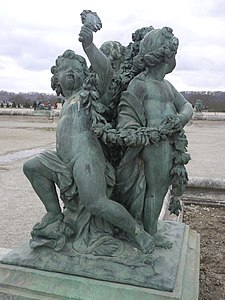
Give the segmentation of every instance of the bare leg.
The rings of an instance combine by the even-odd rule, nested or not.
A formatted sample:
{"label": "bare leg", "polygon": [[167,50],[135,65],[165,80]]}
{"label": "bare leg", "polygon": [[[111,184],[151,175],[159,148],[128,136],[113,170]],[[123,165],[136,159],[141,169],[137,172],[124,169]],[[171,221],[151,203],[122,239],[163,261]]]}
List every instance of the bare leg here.
{"label": "bare leg", "polygon": [[89,212],[94,215],[102,218],[116,226],[120,228],[131,235],[137,242],[144,253],[151,253],[154,249],[154,242],[152,237],[139,226],[127,210],[120,204],[107,198],[106,193],[106,185],[104,171],[104,163],[96,157],[96,153],[95,159],[89,156],[83,157],[77,160],[74,166],[74,171],[73,171],[75,180],[78,187],[78,190],[81,201]]}
{"label": "bare leg", "polygon": [[171,248],[172,243],[167,240],[167,238],[157,232],[157,226],[158,220],[163,204],[164,198],[168,190],[170,183],[170,171],[172,167],[172,163],[171,146],[168,142],[163,142],[157,146],[153,145],[154,146],[147,147],[143,150],[142,155],[144,161],[147,186],[143,221],[144,225],[144,229],[154,237],[155,245],[161,247],[167,248]]}
{"label": "bare leg", "polygon": [[58,196],[56,190],[55,184],[53,180],[52,175],[48,168],[41,164],[37,157],[25,162],[23,169],[24,173],[30,182],[33,188],[37,194],[44,205],[47,213],[43,218],[41,222],[34,228],[39,229],[43,228],[49,224],[54,222],[58,220],[58,219],[62,219],[61,209],[59,203]]}

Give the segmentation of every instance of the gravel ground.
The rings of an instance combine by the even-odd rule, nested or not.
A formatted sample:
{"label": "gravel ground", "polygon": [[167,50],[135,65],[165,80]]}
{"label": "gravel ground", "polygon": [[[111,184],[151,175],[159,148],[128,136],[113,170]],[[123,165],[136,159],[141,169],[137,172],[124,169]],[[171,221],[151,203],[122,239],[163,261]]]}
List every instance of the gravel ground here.
{"label": "gravel ground", "polygon": [[187,166],[189,177],[199,177],[215,179],[225,179],[225,121],[206,121],[194,120],[191,125],[185,127],[186,134],[189,142],[188,151],[191,155],[191,160]]}
{"label": "gravel ground", "polygon": [[43,149],[49,149],[55,146],[55,131],[56,123],[49,120],[45,117],[0,116],[0,139],[1,143],[0,152],[0,186],[1,184],[0,196],[1,206],[0,247],[5,248],[12,248],[19,244],[24,240],[29,238],[31,229],[35,223],[39,221],[41,217],[44,213],[44,209],[39,199],[34,192],[22,171],[23,163],[29,158],[24,156],[30,156]]}

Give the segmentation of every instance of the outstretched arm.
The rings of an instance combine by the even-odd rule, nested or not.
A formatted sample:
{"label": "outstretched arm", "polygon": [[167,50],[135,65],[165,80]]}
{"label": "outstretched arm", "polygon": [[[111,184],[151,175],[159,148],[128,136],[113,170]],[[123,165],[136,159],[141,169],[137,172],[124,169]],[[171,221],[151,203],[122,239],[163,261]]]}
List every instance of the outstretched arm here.
{"label": "outstretched arm", "polygon": [[79,36],[82,37],[82,45],[85,52],[92,66],[92,67],[97,74],[98,76],[99,84],[98,82],[100,95],[101,97],[107,90],[111,82],[113,74],[113,72],[110,61],[108,59],[94,44],[93,41],[93,33],[91,29],[87,26],[83,25],[81,29]]}

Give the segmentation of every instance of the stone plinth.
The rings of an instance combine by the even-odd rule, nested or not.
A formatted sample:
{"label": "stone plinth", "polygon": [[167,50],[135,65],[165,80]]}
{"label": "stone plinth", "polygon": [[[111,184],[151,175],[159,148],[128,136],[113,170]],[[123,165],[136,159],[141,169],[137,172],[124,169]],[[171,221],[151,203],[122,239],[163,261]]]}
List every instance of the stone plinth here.
{"label": "stone plinth", "polygon": [[[147,273],[149,269],[144,269],[146,273],[142,283],[135,280],[135,266],[130,267],[130,275],[123,278],[115,278],[112,271],[111,281],[109,278],[110,266],[107,273],[104,263],[103,266],[104,275],[97,270],[95,275],[95,269],[93,268],[86,277],[80,276],[81,272],[78,267],[77,275],[63,274],[64,270],[52,271],[47,271],[52,262],[46,260],[46,268],[41,264],[41,270],[35,269],[32,265],[32,261],[31,256],[27,262],[19,250],[14,250],[10,252],[1,259],[0,270],[0,299],[79,299],[86,300],[90,299],[95,300],[112,299],[135,300],[150,299],[154,300],[165,299],[184,299],[188,300],[193,299],[198,299],[199,274],[199,235],[183,224],[176,223],[175,228],[177,226],[184,228],[182,236],[182,241],[179,253],[173,252],[177,261],[177,267],[173,274],[169,274],[167,268],[170,266],[163,256],[163,251],[168,252],[176,249],[156,249],[151,256],[156,257],[159,251],[158,257],[162,258],[162,265],[158,267],[155,277]],[[87,272],[90,262],[86,261],[87,265],[83,267],[84,273]],[[55,260],[55,266],[59,257],[56,255],[48,259]],[[26,261],[26,268],[20,265],[22,260]],[[125,274],[121,263],[121,277]],[[36,261],[34,265],[37,267],[38,256],[36,255]],[[145,281],[148,276],[149,282]],[[174,281],[172,278],[175,273]],[[130,283],[127,282],[130,277]],[[123,266],[127,270],[127,266]],[[159,280],[157,284],[156,278]]]}

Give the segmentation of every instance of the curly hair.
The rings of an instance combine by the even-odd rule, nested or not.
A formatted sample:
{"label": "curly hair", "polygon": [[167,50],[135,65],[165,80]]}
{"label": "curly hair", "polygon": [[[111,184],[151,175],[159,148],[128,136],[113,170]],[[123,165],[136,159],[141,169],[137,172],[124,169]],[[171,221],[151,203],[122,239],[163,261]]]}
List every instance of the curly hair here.
{"label": "curly hair", "polygon": [[107,57],[111,54],[113,58],[117,60],[121,58],[124,54],[125,48],[120,42],[116,41],[106,41],[108,42],[104,42],[101,46],[100,49]]}
{"label": "curly hair", "polygon": [[58,81],[58,68],[62,62],[66,59],[77,60],[81,65],[83,69],[84,78],[85,78],[89,75],[89,71],[85,58],[80,55],[76,54],[73,50],[66,50],[65,52],[56,59],[55,65],[51,67],[51,72],[53,75],[51,78],[51,88],[56,91],[57,96],[59,96],[61,94],[63,97],[64,95]]}
{"label": "curly hair", "polygon": [[162,29],[154,29],[149,32],[140,43],[140,50],[138,55],[134,59],[134,67],[142,71],[147,67],[151,68],[161,63],[166,62],[175,54],[176,55],[179,42],[177,38],[175,37],[171,28],[167,27],[163,27]]}

